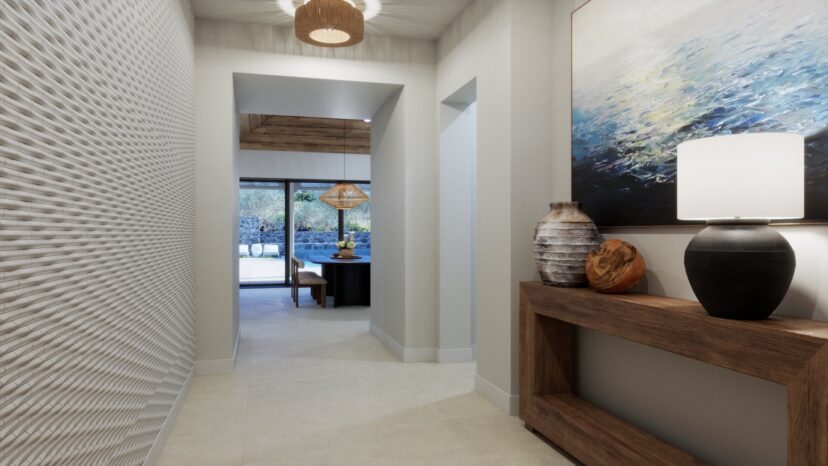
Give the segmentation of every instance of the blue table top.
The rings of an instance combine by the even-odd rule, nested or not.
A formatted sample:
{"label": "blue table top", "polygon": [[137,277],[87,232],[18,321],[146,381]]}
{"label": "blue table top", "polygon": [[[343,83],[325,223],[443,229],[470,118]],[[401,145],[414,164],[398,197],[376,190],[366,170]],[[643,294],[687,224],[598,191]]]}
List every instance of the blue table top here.
{"label": "blue table top", "polygon": [[335,259],[328,255],[311,255],[305,260],[318,264],[370,264],[371,260],[371,255],[363,255],[358,259]]}

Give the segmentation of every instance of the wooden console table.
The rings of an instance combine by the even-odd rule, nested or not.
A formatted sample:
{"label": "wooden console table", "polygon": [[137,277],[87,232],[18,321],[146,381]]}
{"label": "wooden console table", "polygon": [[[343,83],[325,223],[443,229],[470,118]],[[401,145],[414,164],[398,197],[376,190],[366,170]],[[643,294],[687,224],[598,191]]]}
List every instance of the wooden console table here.
{"label": "wooden console table", "polygon": [[615,336],[788,386],[788,465],[828,465],[828,323],[808,320],[777,318],[761,321],[735,321],[710,317],[698,303],[649,295],[603,295],[588,289],[570,289],[545,286],[537,282],[523,282],[520,291],[520,416],[530,430],[536,430],[586,465],[678,465],[703,464],[700,460],[670,445],[582,399],[573,393],[573,347],[575,326]]}

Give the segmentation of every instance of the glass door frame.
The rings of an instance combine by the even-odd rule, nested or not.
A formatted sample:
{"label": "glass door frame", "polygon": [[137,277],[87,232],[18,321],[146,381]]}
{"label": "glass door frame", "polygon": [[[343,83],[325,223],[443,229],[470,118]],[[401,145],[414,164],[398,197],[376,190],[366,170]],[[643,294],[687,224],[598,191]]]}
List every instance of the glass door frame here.
{"label": "glass door frame", "polygon": [[[284,271],[285,277],[284,282],[261,282],[239,283],[240,288],[282,287],[290,286],[289,265],[289,257],[286,255],[291,248],[291,239],[288,233],[289,226],[292,222],[292,214],[291,210],[292,204],[289,199],[290,187],[285,180],[277,179],[239,178],[239,192],[243,189],[256,189],[255,187],[247,188],[242,188],[240,183],[253,182],[282,184],[281,188],[284,193],[284,205],[285,219],[283,227],[285,235],[285,248]],[[238,224],[239,219],[235,220]]]}
{"label": "glass door frame", "polygon": [[[304,183],[331,183],[335,184],[340,183],[365,184],[370,185],[372,181],[359,180],[304,179],[289,178],[262,178],[240,177],[239,183],[250,182],[260,182],[283,183],[285,194],[285,222],[284,226],[285,240],[285,283],[239,283],[240,288],[279,288],[291,286],[290,267],[290,259],[294,254],[292,240],[293,217],[292,206],[293,185]],[[338,221],[338,237],[341,241],[345,232],[344,211],[337,209]],[[236,219],[237,224],[240,220]]]}

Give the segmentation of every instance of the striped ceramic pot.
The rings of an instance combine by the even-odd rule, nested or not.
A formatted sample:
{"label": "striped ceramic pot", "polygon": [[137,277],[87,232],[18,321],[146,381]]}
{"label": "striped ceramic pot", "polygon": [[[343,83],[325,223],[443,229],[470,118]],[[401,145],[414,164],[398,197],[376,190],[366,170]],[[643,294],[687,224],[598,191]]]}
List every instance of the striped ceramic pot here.
{"label": "striped ceramic pot", "polygon": [[550,204],[550,212],[536,225],[534,242],[535,246],[535,261],[542,280],[547,285],[566,287],[579,287],[588,284],[585,269],[586,260],[590,251],[598,248],[601,242],[597,227],[589,217],[579,210],[579,202],[557,202]]}

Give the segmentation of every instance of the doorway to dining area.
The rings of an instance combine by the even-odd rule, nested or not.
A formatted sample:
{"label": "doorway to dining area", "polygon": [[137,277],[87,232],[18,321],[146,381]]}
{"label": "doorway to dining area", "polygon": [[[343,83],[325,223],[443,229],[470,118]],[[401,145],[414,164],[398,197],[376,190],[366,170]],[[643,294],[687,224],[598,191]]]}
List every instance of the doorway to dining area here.
{"label": "doorway to dining area", "polygon": [[347,234],[356,244],[356,254],[370,257],[371,243],[371,190],[369,181],[347,181],[355,184],[369,196],[368,201],[353,209],[346,211],[335,209],[321,200],[321,195],[334,186],[336,182],[307,180],[277,180],[244,178],[239,184],[239,281],[241,286],[284,286],[290,284],[289,257],[296,257],[307,262],[305,270],[322,275],[322,265],[312,261],[312,257],[329,256],[337,251],[336,243]]}

